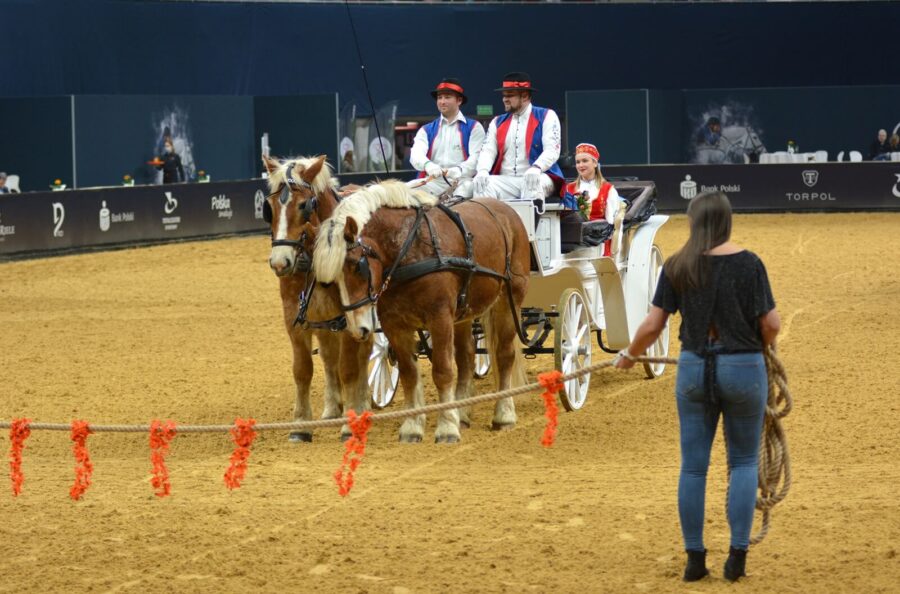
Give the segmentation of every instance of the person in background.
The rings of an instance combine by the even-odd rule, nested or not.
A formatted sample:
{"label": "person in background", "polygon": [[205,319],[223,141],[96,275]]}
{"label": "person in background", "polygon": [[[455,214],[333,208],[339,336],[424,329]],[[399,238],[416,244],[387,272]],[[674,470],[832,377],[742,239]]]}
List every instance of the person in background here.
{"label": "person in background", "polygon": [[0,194],[10,193],[10,189],[6,186],[7,178],[7,174],[4,172],[0,172]]}
{"label": "person in background", "polygon": [[558,161],[561,147],[561,128],[558,116],[554,110],[532,105],[532,95],[537,89],[532,87],[530,76],[523,72],[512,72],[505,75],[500,88],[494,90],[501,92],[506,113],[496,117],[491,121],[477,165],[477,173],[474,180],[476,195],[507,200],[531,199],[538,214],[544,213],[544,203],[547,197],[557,196],[564,180]]}
{"label": "person in background", "polygon": [[427,176],[433,179],[421,188],[434,195],[442,195],[449,187],[448,183],[458,182],[454,192],[455,196],[469,198],[473,196],[472,178],[475,172],[475,167],[485,136],[483,126],[477,120],[465,118],[460,109],[467,101],[461,82],[454,78],[444,78],[431,93],[436,103],[440,116],[417,131],[410,153],[410,164],[420,172],[419,178]]}
{"label": "person in background", "polygon": [[888,152],[891,153],[896,152],[900,152],[900,134],[894,133],[890,138],[889,143]]}
{"label": "person in background", "polygon": [[162,170],[163,174],[163,184],[176,183],[186,182],[185,175],[180,156],[174,151],[174,147],[171,137],[166,137],[164,144],[164,154],[156,160],[162,162],[156,165],[157,170]]}
{"label": "person in background", "polygon": [[889,154],[890,150],[887,140],[887,134],[886,130],[882,129],[877,132],[877,138],[872,143],[870,147],[869,158],[871,160],[889,160],[890,156]]}
{"label": "person in background", "polygon": [[[575,147],[575,167],[579,178],[565,186],[564,193],[564,205],[571,210],[580,210],[578,202],[578,195],[583,196],[583,201],[586,205],[587,221],[604,220],[613,225],[621,200],[614,186],[603,177],[599,165],[599,152],[595,145],[587,143],[581,143]],[[607,240],[604,244],[603,256],[611,256],[611,240]]]}
{"label": "person in background", "polygon": [[678,489],[678,506],[687,560],[683,580],[696,581],[708,575],[703,535],[706,479],[711,450],[719,417],[723,416],[730,474],[727,501],[727,513],[731,534],[729,555],[724,567],[724,577],[733,582],[745,575],[745,565],[756,500],[759,446],[767,400],[768,385],[763,350],[774,344],[781,325],[764,265],[757,255],[731,242],[732,212],[727,196],[721,192],[701,193],[690,201],[687,211],[691,234],[684,246],[664,263],[650,311],[628,347],[619,353],[615,366],[627,370],[659,336],[670,314],[681,312],[682,320],[679,335],[682,344],[675,389],[680,428],[681,468]]}

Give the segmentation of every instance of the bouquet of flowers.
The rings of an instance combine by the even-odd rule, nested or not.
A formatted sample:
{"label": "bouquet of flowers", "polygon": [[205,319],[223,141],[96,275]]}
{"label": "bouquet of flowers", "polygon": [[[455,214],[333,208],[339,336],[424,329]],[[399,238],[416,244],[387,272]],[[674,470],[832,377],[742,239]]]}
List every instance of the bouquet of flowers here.
{"label": "bouquet of flowers", "polygon": [[201,183],[206,183],[210,182],[210,176],[203,170],[199,170],[197,173],[197,181]]}
{"label": "bouquet of flowers", "polygon": [[61,180],[59,179],[55,179],[49,186],[52,191],[60,191],[65,189],[67,184],[63,184]]}
{"label": "bouquet of flowers", "polygon": [[122,185],[125,186],[134,186],[134,179],[129,175],[127,174],[123,176]]}
{"label": "bouquet of flowers", "polygon": [[589,220],[591,205],[588,193],[589,192],[585,191],[574,195],[568,192],[567,191],[563,199],[563,204],[566,209],[570,210],[577,211],[583,220],[585,221]]}
{"label": "bouquet of flowers", "polygon": [[587,190],[577,195],[576,199],[578,211],[584,221],[589,221],[591,205]]}

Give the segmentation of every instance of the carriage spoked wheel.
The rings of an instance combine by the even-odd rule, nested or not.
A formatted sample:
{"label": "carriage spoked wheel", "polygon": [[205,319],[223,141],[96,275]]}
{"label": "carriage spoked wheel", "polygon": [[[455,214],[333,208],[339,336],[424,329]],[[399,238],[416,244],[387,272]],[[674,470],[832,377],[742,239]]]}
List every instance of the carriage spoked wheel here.
{"label": "carriage spoked wheel", "polygon": [[[481,379],[487,376],[491,367],[491,361],[490,356],[486,351],[488,347],[485,334],[479,323],[473,330],[476,349],[473,374],[476,379]],[[479,349],[486,352],[479,353]]]}
{"label": "carriage spoked wheel", "polygon": [[373,345],[368,364],[368,384],[371,390],[373,406],[377,409],[382,409],[391,403],[397,390],[399,378],[399,369],[396,364],[396,360],[384,333],[379,330],[374,333]]}
{"label": "carriage spoked wheel", "polygon": [[[591,361],[592,336],[590,319],[584,298],[577,289],[569,288],[562,293],[560,300],[554,335],[554,355],[556,368],[565,374],[579,370],[590,365]],[[563,406],[569,411],[580,409],[586,401],[590,379],[590,374],[566,381],[560,393]]]}
{"label": "carriage spoked wheel", "polygon": [[[659,277],[663,264],[663,259],[661,251],[658,246],[654,245],[652,247],[649,270],[650,278],[648,286],[649,290],[647,298],[648,312],[652,304],[652,300],[656,290]],[[647,349],[647,356],[654,357],[665,357],[668,355],[669,339],[669,322],[667,321],[666,325],[656,341]],[[647,377],[652,379],[660,376],[665,371],[666,363],[644,363],[643,366]]]}

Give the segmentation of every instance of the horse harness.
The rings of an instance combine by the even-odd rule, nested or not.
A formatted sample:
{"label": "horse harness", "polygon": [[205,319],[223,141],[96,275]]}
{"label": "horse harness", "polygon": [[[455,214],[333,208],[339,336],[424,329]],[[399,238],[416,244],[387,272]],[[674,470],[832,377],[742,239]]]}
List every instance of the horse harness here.
{"label": "horse harness", "polygon": [[[505,264],[505,274],[501,274],[492,269],[480,265],[474,260],[473,236],[458,213],[444,203],[438,203],[437,208],[447,216],[459,230],[465,242],[466,257],[448,256],[442,253],[432,220],[423,207],[416,207],[416,217],[412,227],[399,252],[378,291],[374,290],[368,258],[380,259],[375,251],[358,238],[347,250],[360,249],[362,253],[357,265],[357,274],[366,278],[368,284],[366,296],[354,303],[347,305],[340,304],[344,312],[351,311],[370,304],[374,306],[392,281],[400,284],[435,272],[452,271],[462,272],[464,277],[457,300],[457,321],[463,317],[468,308],[468,292],[473,276],[477,274],[489,276],[505,282],[512,312],[516,312],[511,285],[511,258],[508,239],[494,213],[482,203],[471,201],[482,207],[494,220],[500,229],[504,242]],[[401,266],[398,265],[406,256],[419,233],[423,218],[428,226],[434,257]],[[520,337],[524,337],[518,317],[514,315]]]}

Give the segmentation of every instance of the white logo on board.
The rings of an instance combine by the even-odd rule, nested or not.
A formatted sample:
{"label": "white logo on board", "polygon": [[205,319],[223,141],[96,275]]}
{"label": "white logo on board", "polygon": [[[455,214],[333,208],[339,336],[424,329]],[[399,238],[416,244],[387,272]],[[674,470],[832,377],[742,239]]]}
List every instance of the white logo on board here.
{"label": "white logo on board", "polygon": [[263,210],[263,206],[266,198],[264,192],[261,190],[257,190],[254,196],[254,218],[261,221],[264,217]]}
{"label": "white logo on board", "polygon": [[690,174],[685,175],[685,180],[680,183],[680,193],[681,197],[687,200],[694,198],[697,194],[697,184],[694,180],[693,182]]}
{"label": "white logo on board", "polygon": [[64,231],[62,228],[65,218],[65,209],[62,203],[58,202],[52,203],[52,208],[54,228],[52,233],[53,237],[64,237]]}
{"label": "white logo on board", "polygon": [[811,188],[816,185],[819,177],[819,172],[815,170],[803,170],[802,175],[803,181],[806,186]]}

